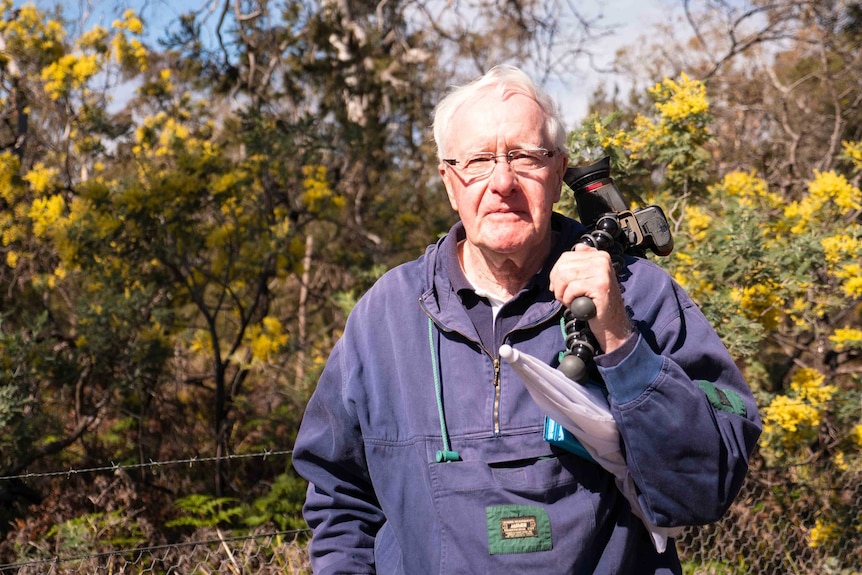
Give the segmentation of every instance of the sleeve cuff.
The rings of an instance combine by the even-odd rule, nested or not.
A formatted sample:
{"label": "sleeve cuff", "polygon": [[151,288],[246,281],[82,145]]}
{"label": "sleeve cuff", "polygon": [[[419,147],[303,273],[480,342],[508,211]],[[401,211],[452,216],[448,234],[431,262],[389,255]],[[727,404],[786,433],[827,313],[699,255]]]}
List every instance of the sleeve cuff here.
{"label": "sleeve cuff", "polygon": [[635,333],[619,348],[610,353],[599,355],[595,357],[596,364],[614,402],[619,405],[634,400],[655,382],[659,376],[664,362],[663,358],[655,353],[640,334]]}

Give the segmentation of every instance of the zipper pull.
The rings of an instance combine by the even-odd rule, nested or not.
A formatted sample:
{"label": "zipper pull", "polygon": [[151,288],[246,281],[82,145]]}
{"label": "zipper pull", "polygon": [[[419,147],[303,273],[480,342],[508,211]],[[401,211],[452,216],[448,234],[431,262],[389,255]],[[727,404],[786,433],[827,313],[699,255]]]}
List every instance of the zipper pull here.
{"label": "zipper pull", "polygon": [[499,357],[494,357],[494,383],[495,392],[493,412],[494,426],[494,431],[495,435],[499,435],[500,431],[500,398],[501,392],[500,369],[500,361]]}

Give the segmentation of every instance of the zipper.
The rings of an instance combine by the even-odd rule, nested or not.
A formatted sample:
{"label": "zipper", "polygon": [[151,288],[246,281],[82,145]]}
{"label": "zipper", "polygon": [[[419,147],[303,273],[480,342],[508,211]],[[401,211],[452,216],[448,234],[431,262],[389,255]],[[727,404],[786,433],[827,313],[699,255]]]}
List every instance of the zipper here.
{"label": "zipper", "polygon": [[494,371],[494,383],[495,392],[493,408],[493,417],[494,435],[500,435],[500,403],[501,391],[500,368],[500,361],[499,357],[493,357]]}
{"label": "zipper", "polygon": [[[465,339],[474,343],[492,360],[494,371],[493,383],[494,389],[493,414],[493,431],[496,436],[501,434],[500,413],[501,391],[501,360],[498,354],[490,352],[481,342],[474,339],[461,332],[450,328],[441,323],[426,307],[420,297],[420,306],[424,312],[441,331],[449,333],[457,333]],[[558,314],[561,306],[553,308],[552,312],[544,316],[529,324],[522,326],[507,333],[502,340],[504,342],[514,333],[536,327],[546,322]]]}
{"label": "zipper", "polygon": [[[493,407],[493,426],[495,435],[499,436],[501,432],[500,417],[501,385],[501,360],[498,352],[493,354],[482,346],[482,349],[492,358],[494,367],[494,377],[493,384],[495,389],[495,393]],[[534,328],[546,323],[549,319],[557,315],[559,308],[556,308],[553,312],[529,324],[524,325],[505,334],[501,341],[501,344],[507,341],[514,333]]]}

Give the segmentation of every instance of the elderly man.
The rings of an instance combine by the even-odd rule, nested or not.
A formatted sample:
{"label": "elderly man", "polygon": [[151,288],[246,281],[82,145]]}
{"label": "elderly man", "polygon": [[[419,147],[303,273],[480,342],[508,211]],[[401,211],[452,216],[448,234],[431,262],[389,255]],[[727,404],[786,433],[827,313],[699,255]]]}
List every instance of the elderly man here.
{"label": "elderly man", "polygon": [[349,317],[344,334],[334,348],[306,412],[294,449],[294,466],[310,483],[303,514],[313,530],[310,552],[315,573],[496,574],[501,573],[681,573],[674,545],[660,553],[609,473],[594,462],[547,442],[543,433],[544,416],[520,379],[498,355],[504,343],[556,366],[565,344],[561,323],[564,308],[580,295],[593,299],[597,312],[588,324],[600,347],[591,376],[604,386],[645,518],[658,527],[699,524],[717,520],[732,502],[747,472],[748,458],[760,432],[760,421],[751,392],[712,328],[681,288],[664,271],[645,259],[629,257],[619,277],[607,252],[576,244],[586,228],[554,212],[567,164],[563,129],[552,100],[516,67],[496,67],[475,82],[451,92],[437,107],[433,121],[442,178],[459,222],[421,257],[387,272],[362,299]]}

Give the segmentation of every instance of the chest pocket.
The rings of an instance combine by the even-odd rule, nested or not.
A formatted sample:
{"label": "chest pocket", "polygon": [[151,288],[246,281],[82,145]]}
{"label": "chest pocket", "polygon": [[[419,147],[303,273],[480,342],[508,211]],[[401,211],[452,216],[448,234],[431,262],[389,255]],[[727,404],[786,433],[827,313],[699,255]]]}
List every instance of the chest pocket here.
{"label": "chest pocket", "polygon": [[597,538],[601,498],[614,498],[615,486],[598,467],[572,455],[565,454],[555,457],[490,465],[481,461],[461,461],[431,464],[430,472],[433,502],[441,525],[441,573],[461,573],[536,572],[539,565],[548,567],[554,572],[564,573],[581,572],[590,560],[592,542]]}

